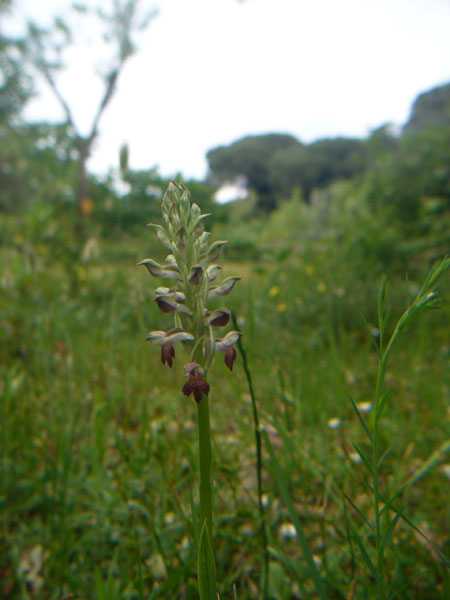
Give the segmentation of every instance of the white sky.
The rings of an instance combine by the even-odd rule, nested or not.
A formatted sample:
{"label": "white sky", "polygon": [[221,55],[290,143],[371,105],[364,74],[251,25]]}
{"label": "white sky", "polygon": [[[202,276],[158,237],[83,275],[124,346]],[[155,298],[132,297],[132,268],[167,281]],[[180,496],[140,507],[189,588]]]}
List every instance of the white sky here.
{"label": "white sky", "polygon": [[[227,144],[245,135],[272,132],[291,133],[306,142],[325,136],[365,136],[369,130],[389,121],[400,124],[407,120],[411,105],[418,93],[450,80],[450,0],[245,0],[148,0],[147,5],[159,7],[159,15],[140,38],[138,52],[126,65],[118,84],[117,92],[100,122],[100,136],[88,167],[100,174],[117,165],[120,144],[129,143],[131,168],[148,168],[158,165],[163,175],[179,173],[200,178],[207,174],[206,151],[218,145]],[[101,63],[101,50],[92,34],[83,31],[83,46],[70,53],[69,68],[60,79],[60,87],[72,108],[76,121],[84,132],[88,130],[102,90],[100,81],[93,76]],[[64,16],[65,0],[16,0],[17,21],[27,15],[45,24],[55,12]],[[39,97],[30,102],[25,115],[30,119],[59,120],[64,115],[52,95],[42,82]]]}

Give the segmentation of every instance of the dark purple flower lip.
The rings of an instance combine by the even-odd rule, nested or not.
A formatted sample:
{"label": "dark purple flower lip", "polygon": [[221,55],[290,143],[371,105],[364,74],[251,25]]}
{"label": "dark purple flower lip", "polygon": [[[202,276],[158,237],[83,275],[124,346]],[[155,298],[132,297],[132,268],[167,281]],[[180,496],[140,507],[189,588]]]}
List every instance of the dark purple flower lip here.
{"label": "dark purple flower lip", "polygon": [[190,315],[192,314],[190,310],[185,306],[183,297],[175,292],[171,292],[170,289],[168,293],[158,294],[154,297],[154,300],[162,311],[166,313],[175,312],[175,311],[184,313]]}
{"label": "dark purple flower lip", "polygon": [[161,298],[156,297],[155,300],[158,306],[163,312],[168,313],[176,311],[176,305],[168,302]]}
{"label": "dark purple flower lip", "polygon": [[231,372],[233,369],[233,364],[236,358],[236,353],[237,355],[235,348],[232,346],[228,346],[226,350],[225,351],[225,355],[224,360],[225,364],[229,369]]}
{"label": "dark purple flower lip", "polygon": [[183,385],[182,390],[184,395],[188,396],[192,393],[196,402],[199,403],[202,398],[202,394],[209,395],[210,386],[209,383],[202,379],[203,371],[202,367],[195,361],[186,365],[185,366],[185,373],[189,378],[187,382]]}
{"label": "dark purple flower lip", "polygon": [[230,319],[231,311],[225,307],[221,307],[212,311],[206,311],[206,320],[208,324],[215,327],[219,327],[227,325]]}
{"label": "dark purple flower lip", "polygon": [[230,331],[222,338],[216,339],[216,349],[225,353],[224,360],[227,367],[232,371],[234,362],[236,358],[236,351],[233,345],[238,341],[242,334],[241,332],[235,331]]}
{"label": "dark purple flower lip", "polygon": [[194,265],[191,269],[189,273],[189,277],[188,280],[190,284],[194,285],[198,285],[201,281],[203,273],[203,268],[199,265]]}
{"label": "dark purple flower lip", "polygon": [[161,360],[164,365],[167,361],[168,367],[172,367],[173,360],[175,356],[175,351],[173,347],[173,344],[180,341],[193,341],[195,336],[193,336],[181,328],[172,328],[166,332],[162,331],[152,331],[147,335],[146,340],[152,341],[152,343],[161,347]]}
{"label": "dark purple flower lip", "polygon": [[168,367],[172,367],[173,361],[175,357],[175,351],[172,344],[168,343],[161,346],[161,361],[164,365],[167,361]]}
{"label": "dark purple flower lip", "polygon": [[191,377],[183,386],[182,391],[186,396],[190,396],[192,392],[195,400],[198,404],[202,398],[202,394],[208,395],[210,389],[210,385],[204,380],[200,378],[196,377]]}

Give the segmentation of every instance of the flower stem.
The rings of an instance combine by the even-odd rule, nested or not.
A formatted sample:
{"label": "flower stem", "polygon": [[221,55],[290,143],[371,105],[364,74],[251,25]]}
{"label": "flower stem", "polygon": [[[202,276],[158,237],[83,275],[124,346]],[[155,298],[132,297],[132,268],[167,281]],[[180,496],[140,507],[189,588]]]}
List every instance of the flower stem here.
{"label": "flower stem", "polygon": [[203,394],[201,401],[197,404],[198,426],[199,458],[200,486],[199,484],[200,496],[200,532],[206,520],[208,534],[212,547],[212,481],[211,477],[212,467],[212,452],[210,432],[209,401],[207,395]]}

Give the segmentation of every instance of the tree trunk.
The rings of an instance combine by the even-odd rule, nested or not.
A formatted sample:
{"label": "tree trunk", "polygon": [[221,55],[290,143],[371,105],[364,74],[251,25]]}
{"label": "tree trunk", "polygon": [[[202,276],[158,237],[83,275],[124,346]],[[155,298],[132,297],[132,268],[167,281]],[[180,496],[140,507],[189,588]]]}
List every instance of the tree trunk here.
{"label": "tree trunk", "polygon": [[78,161],[78,176],[77,199],[77,208],[79,215],[83,218],[88,217],[91,213],[93,208],[93,204],[88,194],[87,173],[86,164],[90,154],[90,145],[89,140],[80,139],[77,144],[78,152],[79,156]]}

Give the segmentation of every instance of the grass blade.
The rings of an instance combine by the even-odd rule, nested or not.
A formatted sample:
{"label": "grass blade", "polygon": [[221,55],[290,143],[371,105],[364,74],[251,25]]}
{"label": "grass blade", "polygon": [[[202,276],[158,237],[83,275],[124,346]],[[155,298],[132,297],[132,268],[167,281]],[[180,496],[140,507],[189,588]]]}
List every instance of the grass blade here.
{"label": "grass blade", "polygon": [[307,539],[291,498],[284,475],[275,455],[274,451],[267,433],[263,428],[262,433],[270,458],[279,489],[291,520],[296,530],[297,535],[308,569],[309,575],[313,581],[317,592],[321,600],[326,600],[326,593],[320,575],[314,562],[312,554]]}

